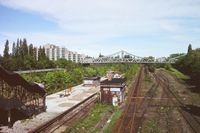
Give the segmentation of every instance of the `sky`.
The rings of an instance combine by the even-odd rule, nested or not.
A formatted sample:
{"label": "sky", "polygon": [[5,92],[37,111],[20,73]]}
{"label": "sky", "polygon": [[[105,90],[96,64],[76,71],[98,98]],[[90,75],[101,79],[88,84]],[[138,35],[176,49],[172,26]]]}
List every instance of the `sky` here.
{"label": "sky", "polygon": [[152,56],[159,57],[168,56],[173,53],[185,53],[189,44],[192,44],[193,49],[200,47],[200,0],[33,0],[0,0],[0,53],[2,55],[6,39],[9,39],[10,45],[19,38],[26,38],[28,42],[33,44],[36,46],[44,45],[48,43],[66,47],[70,50],[89,55],[90,56],[98,56],[99,54],[108,55],[123,50],[138,56]]}

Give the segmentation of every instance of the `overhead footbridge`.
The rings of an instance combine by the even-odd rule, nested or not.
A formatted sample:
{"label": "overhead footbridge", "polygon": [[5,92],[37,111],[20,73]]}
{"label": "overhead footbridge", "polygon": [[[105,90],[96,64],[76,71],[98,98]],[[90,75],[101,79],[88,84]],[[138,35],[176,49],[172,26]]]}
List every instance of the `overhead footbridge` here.
{"label": "overhead footbridge", "polygon": [[9,124],[12,120],[12,117],[14,116],[11,115],[13,110],[16,110],[22,113],[27,116],[31,116],[37,114],[46,110],[45,100],[46,98],[46,92],[43,86],[40,85],[35,83],[31,83],[27,81],[21,76],[19,74],[10,72],[6,70],[2,67],[0,65],[0,109],[6,111],[8,115],[7,114],[7,118]]}

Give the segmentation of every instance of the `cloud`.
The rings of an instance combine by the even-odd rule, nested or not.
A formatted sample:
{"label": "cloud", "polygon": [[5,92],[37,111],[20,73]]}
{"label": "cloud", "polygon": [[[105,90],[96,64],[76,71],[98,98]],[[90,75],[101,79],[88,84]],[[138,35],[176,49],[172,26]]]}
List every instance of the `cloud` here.
{"label": "cloud", "polygon": [[172,26],[172,28],[177,26],[176,23],[171,23],[165,20],[168,17],[176,17],[189,16],[200,17],[199,7],[200,9],[200,2],[197,0],[190,1],[192,0],[155,0],[151,1],[145,0],[103,0],[99,1],[91,0],[42,0],[34,0],[34,2],[31,0],[0,0],[1,4],[15,9],[27,11],[34,13],[38,13],[48,19],[57,23],[63,29],[75,32],[89,34],[96,34],[115,33],[120,34],[136,32],[136,33],[140,31],[147,32],[155,32],[160,29],[168,31]]}
{"label": "cloud", "polygon": [[[169,36],[168,38],[178,39],[179,40],[185,38],[180,37],[179,33],[187,31],[191,26],[183,23],[182,22],[187,20],[181,18],[193,17],[194,18],[200,18],[200,11],[199,13],[200,6],[200,0],[150,0],[152,1],[146,0],[33,0],[0,0],[0,4],[7,7],[14,9],[41,15],[41,16],[50,21],[52,21],[59,25],[60,29],[64,30],[65,34],[43,33],[41,30],[37,33],[31,33],[27,35],[27,33],[12,33],[16,35],[20,35],[24,37],[28,36],[28,40],[31,42],[40,43],[45,43],[49,42],[69,46],[69,48],[76,49],[76,48],[80,51],[87,52],[86,48],[92,49],[91,54],[95,54],[94,50],[104,50],[102,46],[109,45],[105,40],[116,38],[122,36],[149,35],[157,35],[165,33],[165,35]],[[194,33],[198,32],[199,34],[199,29],[195,29],[198,27],[194,27]],[[12,37],[11,33],[5,33],[10,37]],[[167,43],[162,43],[163,45],[167,45]],[[124,47],[122,43],[120,48]],[[180,20],[175,19],[180,17]],[[144,45],[148,45],[148,41],[147,43]],[[186,36],[188,36],[186,32]]]}

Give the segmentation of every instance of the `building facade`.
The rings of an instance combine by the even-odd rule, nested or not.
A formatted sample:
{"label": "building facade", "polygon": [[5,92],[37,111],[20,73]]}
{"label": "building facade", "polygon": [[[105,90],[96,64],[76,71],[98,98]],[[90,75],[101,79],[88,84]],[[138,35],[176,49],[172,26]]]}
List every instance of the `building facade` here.
{"label": "building facade", "polygon": [[108,79],[101,82],[100,85],[101,98],[101,102],[109,104],[112,104],[113,106],[117,106],[121,104],[123,101],[124,103],[125,95],[125,87],[126,89],[125,79],[123,78],[111,78],[113,79]]}
{"label": "building facade", "polygon": [[62,58],[63,59],[70,60],[77,63],[80,62],[81,59],[85,58],[85,55],[84,54],[80,54],[76,52],[73,52],[67,49],[68,48],[60,47],[55,45],[49,44],[48,44],[44,46],[45,50],[45,53],[47,57],[51,60],[55,60],[55,61]]}

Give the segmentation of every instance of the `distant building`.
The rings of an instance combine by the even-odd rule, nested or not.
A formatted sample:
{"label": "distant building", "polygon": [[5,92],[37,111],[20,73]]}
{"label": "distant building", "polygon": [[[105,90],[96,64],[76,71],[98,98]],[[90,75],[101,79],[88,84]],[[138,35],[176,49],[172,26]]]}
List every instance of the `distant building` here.
{"label": "distant building", "polygon": [[45,53],[47,57],[51,60],[57,60],[62,58],[68,60],[70,60],[74,62],[78,62],[76,63],[80,62],[81,59],[85,58],[85,55],[83,54],[79,54],[76,52],[69,51],[67,48],[61,47],[51,44],[48,44],[44,46],[45,50]]}

